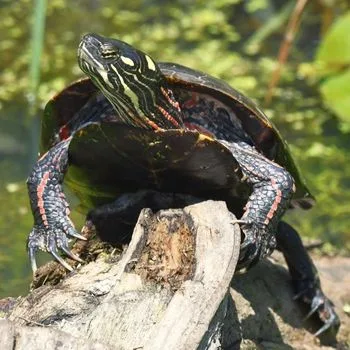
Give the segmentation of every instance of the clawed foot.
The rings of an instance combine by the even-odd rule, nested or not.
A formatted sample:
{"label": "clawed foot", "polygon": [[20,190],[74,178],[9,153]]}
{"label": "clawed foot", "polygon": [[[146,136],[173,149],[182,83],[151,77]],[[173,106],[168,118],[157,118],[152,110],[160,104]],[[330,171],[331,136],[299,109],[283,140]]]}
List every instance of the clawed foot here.
{"label": "clawed foot", "polygon": [[244,229],[242,225],[242,231],[244,235],[244,239],[241,245],[240,250],[240,256],[238,264],[239,269],[251,267],[257,263],[259,259],[261,250],[261,237],[257,234],[255,230],[248,229]]}
{"label": "clawed foot", "polygon": [[317,314],[323,325],[314,335],[319,336],[327,331],[327,330],[332,329],[336,330],[340,327],[340,322],[339,318],[335,312],[332,302],[323,294],[322,290],[314,286],[311,286],[304,288],[299,292],[298,292],[294,298],[296,300],[300,300],[309,305],[310,305],[310,310],[304,319],[305,321],[315,314]]}
{"label": "clawed foot", "polygon": [[67,235],[76,238],[86,240],[86,238],[78,233],[76,231],[71,223],[69,217],[65,218],[66,225],[54,225],[50,228],[46,228],[42,226],[35,225],[29,235],[27,247],[33,273],[37,270],[37,267],[35,255],[38,250],[41,250],[49,253],[62,265],[68,270],[72,272],[73,268],[59,255],[59,250],[61,250],[69,257],[79,262],[83,261],[69,249],[68,240]]}
{"label": "clawed foot", "polygon": [[30,201],[35,223],[33,228],[29,235],[27,246],[33,273],[37,268],[35,256],[38,249],[49,253],[66,268],[71,271],[72,267],[63,260],[57,251],[61,250],[71,258],[79,262],[83,261],[69,250],[67,235],[73,237],[86,240],[76,231],[73,224],[69,218],[70,210],[64,194],[62,185],[64,177],[68,164],[68,148],[71,138],[69,138],[58,143],[54,146],[38,160],[27,180]]}
{"label": "clawed foot", "polygon": [[[272,241],[270,236],[266,230],[266,226],[260,227],[255,223],[247,220],[242,219],[240,220],[236,220],[231,224],[240,224],[243,235],[244,233],[244,238],[240,248],[240,256],[238,264],[238,269],[248,268],[254,265],[258,262],[260,258],[268,254],[272,251],[272,246],[274,241],[274,237],[272,235]],[[264,236],[267,242],[262,241]]]}

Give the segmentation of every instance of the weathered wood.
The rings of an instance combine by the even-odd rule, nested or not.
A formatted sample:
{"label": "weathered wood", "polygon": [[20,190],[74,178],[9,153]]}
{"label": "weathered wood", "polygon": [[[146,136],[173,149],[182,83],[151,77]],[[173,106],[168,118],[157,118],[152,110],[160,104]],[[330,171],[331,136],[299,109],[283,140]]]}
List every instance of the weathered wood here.
{"label": "weathered wood", "polygon": [[5,320],[0,320],[1,350],[15,350],[50,349],[75,350],[75,349],[86,350],[112,350],[113,348],[101,343],[93,343],[83,338],[76,338],[67,333],[52,328],[35,326],[31,327],[25,326],[19,326],[12,322]]}
{"label": "weathered wood", "polygon": [[[46,286],[40,287],[18,302],[8,318],[13,323],[2,326],[10,328],[8,346],[1,349],[41,349],[44,343],[46,349],[55,348],[59,342],[64,349],[98,349],[99,344],[116,349],[217,349],[221,330],[228,307],[228,291],[238,258],[240,242],[240,231],[238,226],[231,224],[235,217],[228,211],[225,202],[207,201],[178,210],[162,211],[155,215],[148,209],[143,210],[136,225],[130,244],[117,263],[103,257],[76,270],[54,287]],[[191,259],[191,235],[195,235],[195,259]],[[23,334],[21,343],[11,341],[13,332]],[[195,261],[194,268],[188,265]],[[182,244],[184,240],[189,243]],[[162,236],[166,230],[166,236]]]}
{"label": "weathered wood", "polygon": [[[203,340],[201,348],[206,348],[210,341],[206,345],[203,338],[209,327],[210,322],[217,311],[225,296],[234,273],[239,253],[240,235],[238,227],[233,235],[232,223],[234,216],[228,212],[226,206],[223,202],[217,203],[211,201],[206,206],[196,205],[185,208],[184,211],[190,214],[193,219],[197,234],[196,247],[196,269],[194,277],[190,281],[186,281],[181,290],[175,294],[162,319],[152,333],[149,340],[146,344],[145,349],[196,349]],[[227,308],[226,304],[221,307]]]}

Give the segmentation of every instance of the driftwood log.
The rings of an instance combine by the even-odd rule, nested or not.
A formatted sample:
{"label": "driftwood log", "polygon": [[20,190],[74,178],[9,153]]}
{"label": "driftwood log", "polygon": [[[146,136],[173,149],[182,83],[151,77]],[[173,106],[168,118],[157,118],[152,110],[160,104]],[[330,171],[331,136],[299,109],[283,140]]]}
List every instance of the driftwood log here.
{"label": "driftwood log", "polygon": [[233,224],[235,217],[228,211],[225,202],[207,201],[181,209],[166,210],[154,214],[148,209],[142,210],[129,245],[119,258],[101,258],[77,269],[54,286],[42,286],[18,301],[10,313],[7,321],[0,321],[0,333],[6,335],[5,342],[2,341],[1,349],[116,349],[215,349],[219,347],[224,321],[230,307],[229,296],[229,287],[238,259],[240,243],[240,231],[238,225]]}
{"label": "driftwood log", "polygon": [[[207,201],[181,210],[167,210],[154,214],[148,209],[142,210],[129,246],[120,255],[97,244],[88,256],[81,255],[89,264],[76,267],[73,273],[68,273],[54,261],[43,266],[41,274],[35,278],[34,289],[28,296],[16,299],[10,298],[0,301],[0,350],[77,349],[223,349],[231,350],[266,349],[290,350],[295,349],[350,349],[350,318],[346,314],[344,305],[350,304],[350,259],[339,257],[318,257],[316,261],[325,292],[334,302],[342,323],[337,342],[333,338],[317,339],[311,334],[321,325],[310,319],[307,323],[303,319],[309,309],[301,309],[299,303],[293,300],[293,291],[289,275],[280,253],[275,252],[272,257],[254,267],[244,274],[236,274],[231,282],[238,256],[240,233],[237,225],[232,225],[233,217],[222,202]],[[85,243],[79,240],[75,247]]]}

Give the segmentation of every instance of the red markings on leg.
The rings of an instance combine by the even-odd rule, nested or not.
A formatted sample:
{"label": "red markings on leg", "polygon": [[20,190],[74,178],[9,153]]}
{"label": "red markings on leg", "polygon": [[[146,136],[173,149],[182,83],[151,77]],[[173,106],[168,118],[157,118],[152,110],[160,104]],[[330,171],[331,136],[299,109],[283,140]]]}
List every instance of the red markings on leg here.
{"label": "red markings on leg", "polygon": [[170,96],[170,92],[172,96],[172,94],[170,90],[166,91],[163,87],[161,87],[161,91],[162,93],[166,98],[168,102],[180,112],[181,112],[180,106],[179,103]]}
{"label": "red markings on leg", "polygon": [[155,130],[161,130],[161,129],[156,123],[151,120],[147,118],[146,119],[146,123],[150,126]]}
{"label": "red markings on leg", "polygon": [[264,222],[265,225],[267,225],[273,217],[274,214],[277,210],[280,203],[282,199],[282,192],[279,188],[275,180],[273,179],[271,179],[271,183],[272,187],[276,190],[276,196],[272,205],[268,213]]}
{"label": "red markings on leg", "polygon": [[[61,146],[54,154],[53,152],[53,157],[50,161],[50,163],[56,164],[61,156],[64,154],[65,150],[72,138],[72,136],[71,136],[67,138],[64,143],[62,142]],[[49,150],[49,151],[43,154],[39,157],[38,162],[42,161],[49,153],[52,150]]]}
{"label": "red markings on leg", "polygon": [[164,109],[160,106],[156,106],[158,109],[168,121],[169,121],[175,126],[179,128],[180,128],[180,124]]}
{"label": "red markings on leg", "polygon": [[44,159],[47,154],[49,153],[47,152],[43,154],[42,154],[38,160],[38,162]]}
{"label": "red markings on leg", "polygon": [[37,188],[37,195],[39,212],[41,216],[44,226],[48,227],[48,224],[45,210],[44,205],[43,194],[47,184],[49,178],[50,172],[48,171],[44,173],[43,177],[40,182]]}

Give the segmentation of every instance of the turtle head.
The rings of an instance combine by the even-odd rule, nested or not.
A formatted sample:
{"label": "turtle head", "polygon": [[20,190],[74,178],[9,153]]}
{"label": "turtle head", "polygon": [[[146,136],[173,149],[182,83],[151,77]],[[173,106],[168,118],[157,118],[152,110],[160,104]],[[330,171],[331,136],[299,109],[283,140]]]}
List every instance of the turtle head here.
{"label": "turtle head", "polygon": [[114,107],[121,122],[138,127],[144,127],[156,129],[163,128],[179,128],[182,124],[181,113],[179,105],[168,88],[166,80],[155,61],[150,56],[119,40],[106,38],[96,34],[85,34],[81,40],[78,51],[78,63],[83,72],[87,74]]}

